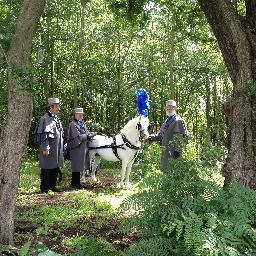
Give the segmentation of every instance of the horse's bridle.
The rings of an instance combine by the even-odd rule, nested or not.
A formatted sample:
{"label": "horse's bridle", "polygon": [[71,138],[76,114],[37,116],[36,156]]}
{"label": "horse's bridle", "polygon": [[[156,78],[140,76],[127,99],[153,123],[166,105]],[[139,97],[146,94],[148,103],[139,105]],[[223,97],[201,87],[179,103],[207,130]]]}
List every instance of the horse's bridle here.
{"label": "horse's bridle", "polygon": [[126,137],[122,132],[121,135],[121,136],[123,140],[124,144],[122,145],[125,145],[130,148],[132,149],[139,150],[140,148],[140,147],[133,145]]}
{"label": "horse's bridle", "polygon": [[142,125],[141,125],[140,121],[139,121],[136,126],[136,128],[139,132],[140,133],[139,137],[139,141],[143,141],[142,140],[145,134],[145,129],[142,129]]}

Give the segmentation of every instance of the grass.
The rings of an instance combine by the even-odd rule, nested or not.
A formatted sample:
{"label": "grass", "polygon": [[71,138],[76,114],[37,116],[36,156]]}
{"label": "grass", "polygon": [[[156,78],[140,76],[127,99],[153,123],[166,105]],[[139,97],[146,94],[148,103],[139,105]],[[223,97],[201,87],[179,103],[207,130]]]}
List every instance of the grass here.
{"label": "grass", "polygon": [[64,188],[64,192],[60,193],[51,192],[47,194],[39,194],[40,178],[40,171],[38,165],[37,159],[26,155],[22,165],[19,191],[17,201],[17,209],[15,213],[15,225],[16,227],[14,237],[15,243],[21,246],[31,241],[30,250],[36,255],[38,244],[44,244],[51,250],[62,255],[75,255],[112,256],[123,255],[123,247],[128,247],[127,240],[123,239],[123,235],[118,232],[118,225],[122,219],[127,217],[127,213],[121,213],[119,206],[123,200],[136,191],[136,187],[134,190],[125,190],[116,188],[115,184],[120,172],[118,168],[118,164],[114,163],[112,170],[109,163],[102,163],[106,169],[99,172],[99,179],[101,182],[97,184],[86,183],[89,189],[77,190],[72,190],[70,186],[71,173],[70,168],[70,162],[67,161],[63,170],[63,180],[59,187]]}
{"label": "grass", "polygon": [[73,236],[73,237],[63,240],[63,244],[70,247],[75,248],[76,248],[77,252],[70,254],[76,256],[80,255],[95,256],[107,255],[112,256],[116,256],[121,255],[121,252],[116,251],[112,245],[104,239],[91,236]]}

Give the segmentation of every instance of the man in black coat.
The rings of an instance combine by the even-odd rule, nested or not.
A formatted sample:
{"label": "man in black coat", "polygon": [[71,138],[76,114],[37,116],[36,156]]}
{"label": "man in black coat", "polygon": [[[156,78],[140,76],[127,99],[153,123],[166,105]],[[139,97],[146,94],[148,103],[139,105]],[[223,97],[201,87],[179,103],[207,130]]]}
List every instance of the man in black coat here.
{"label": "man in black coat", "polygon": [[72,172],[71,186],[76,189],[80,189],[84,187],[80,183],[80,176],[81,172],[85,171],[90,169],[90,163],[88,147],[88,140],[97,133],[89,132],[84,121],[83,122],[84,114],[83,108],[75,108],[73,121],[69,124],[68,135],[67,139],[68,143],[68,147],[70,151],[70,156]]}
{"label": "man in black coat", "polygon": [[62,168],[64,163],[63,152],[63,130],[61,122],[57,115],[60,109],[60,102],[58,98],[49,98],[48,101],[49,108],[48,112],[43,115],[40,119],[34,133],[35,138],[35,142],[39,144],[40,146],[39,161],[39,165],[41,169],[41,176],[40,174],[41,181],[40,188],[41,192],[46,193],[50,190],[55,192],[59,192],[60,190],[56,188],[57,177],[60,172],[60,168]]}

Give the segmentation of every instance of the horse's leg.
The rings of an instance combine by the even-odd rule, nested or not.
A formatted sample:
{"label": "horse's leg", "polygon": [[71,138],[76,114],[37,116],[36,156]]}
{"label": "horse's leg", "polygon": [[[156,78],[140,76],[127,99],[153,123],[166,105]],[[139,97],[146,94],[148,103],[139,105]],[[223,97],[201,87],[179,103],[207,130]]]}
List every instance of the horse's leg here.
{"label": "horse's leg", "polygon": [[94,159],[93,160],[92,166],[91,169],[92,170],[91,173],[91,178],[93,181],[97,181],[96,176],[96,171],[99,164],[101,160],[101,156],[100,156],[96,154]]}
{"label": "horse's leg", "polygon": [[[82,182],[86,182],[86,177],[89,177],[91,173],[91,171],[89,170],[85,170],[81,172],[81,176],[80,181]],[[91,167],[90,168],[91,170]]]}
{"label": "horse's leg", "polygon": [[127,166],[127,162],[128,164],[127,160],[122,160],[122,165],[121,174],[119,186],[122,187],[124,186],[125,174],[126,174]]}
{"label": "horse's leg", "polygon": [[124,183],[125,187],[130,188],[128,187],[132,187],[131,186],[129,179],[130,174],[132,165],[133,165],[135,159],[132,159],[132,160],[128,162],[126,170]]}
{"label": "horse's leg", "polygon": [[85,182],[86,181],[85,172],[86,171],[82,171],[82,174],[80,180],[81,182]]}
{"label": "horse's leg", "polygon": [[91,153],[89,150],[89,156],[88,154],[89,159],[89,163],[90,167],[89,165],[89,170],[84,170],[82,171],[80,181],[82,182],[86,182],[86,177],[89,177],[91,174],[91,170],[92,162],[95,157],[95,152],[91,151]]}

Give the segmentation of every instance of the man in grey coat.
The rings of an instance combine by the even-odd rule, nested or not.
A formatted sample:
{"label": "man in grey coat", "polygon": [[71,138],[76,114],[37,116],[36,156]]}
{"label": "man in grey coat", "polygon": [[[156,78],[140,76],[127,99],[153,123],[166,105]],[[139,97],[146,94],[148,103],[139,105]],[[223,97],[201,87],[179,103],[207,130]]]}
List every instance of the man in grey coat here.
{"label": "man in grey coat", "polygon": [[183,138],[185,138],[189,135],[184,121],[181,116],[176,113],[177,106],[175,100],[167,100],[165,108],[166,115],[168,116],[164,123],[163,123],[159,133],[157,134],[150,135],[148,139],[149,142],[154,141],[159,141],[163,147],[161,159],[161,169],[164,173],[168,171],[169,161],[171,158],[176,159],[182,156],[182,144]]}
{"label": "man in grey coat", "polygon": [[63,155],[63,128],[60,120],[57,115],[60,109],[60,102],[58,98],[49,98],[48,101],[49,109],[48,107],[48,112],[41,117],[38,123],[34,133],[35,137],[35,142],[39,144],[40,146],[39,161],[39,165],[41,169],[41,176],[40,174],[41,181],[40,188],[41,192],[46,193],[50,190],[57,192],[61,191],[56,187],[57,177],[60,172],[60,168],[63,167],[64,160]]}
{"label": "man in grey coat", "polygon": [[71,186],[76,189],[80,189],[84,188],[80,183],[80,176],[81,172],[91,169],[90,168],[89,153],[87,144],[89,139],[97,134],[95,133],[89,132],[86,127],[84,120],[83,122],[84,113],[83,108],[75,108],[74,113],[74,119],[69,125],[67,141],[68,141],[68,148],[70,151],[70,156],[72,172]]}

